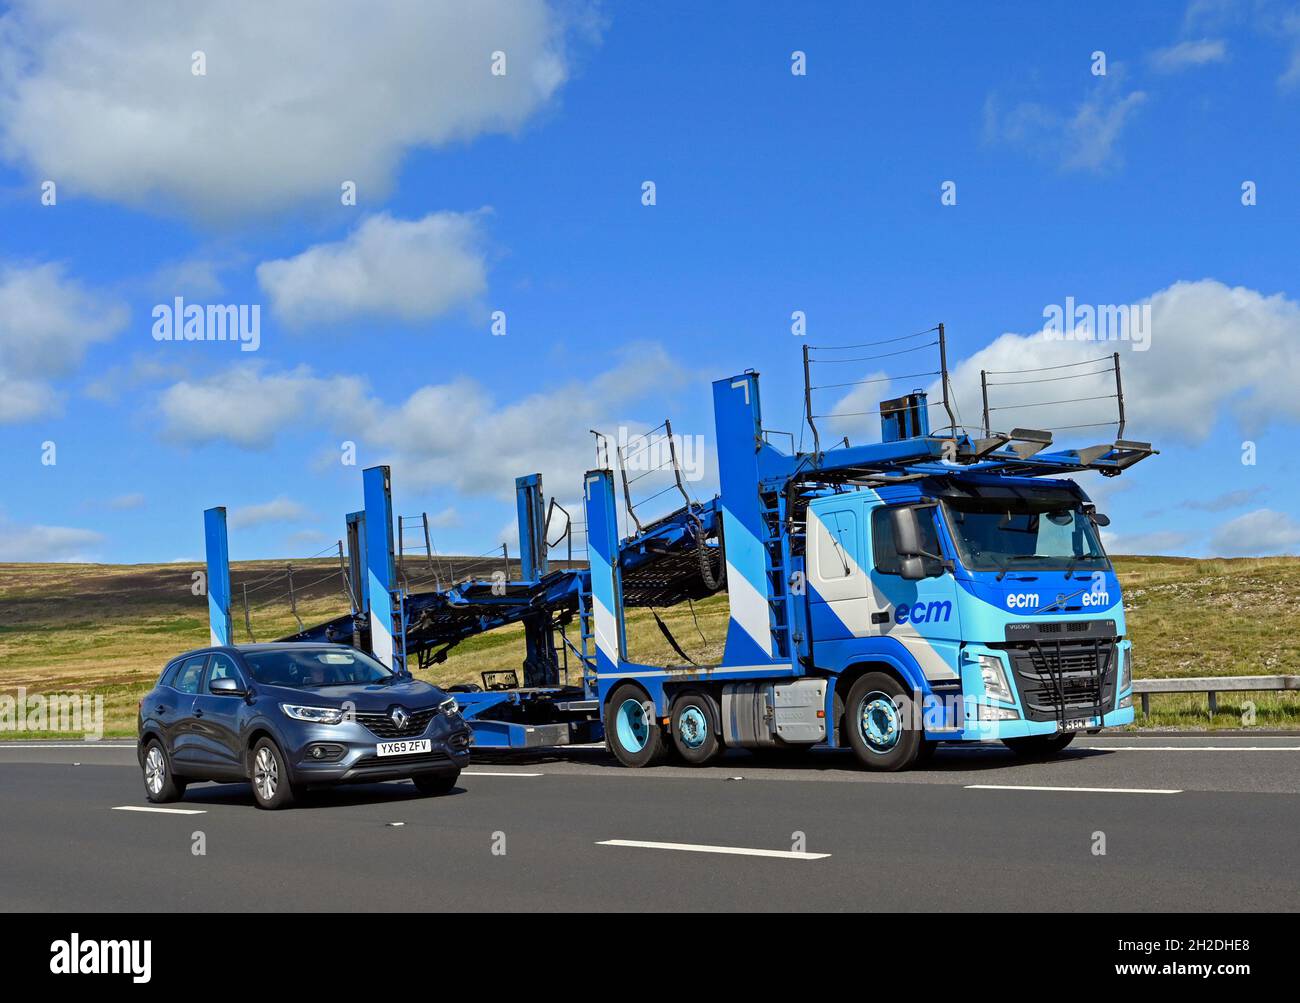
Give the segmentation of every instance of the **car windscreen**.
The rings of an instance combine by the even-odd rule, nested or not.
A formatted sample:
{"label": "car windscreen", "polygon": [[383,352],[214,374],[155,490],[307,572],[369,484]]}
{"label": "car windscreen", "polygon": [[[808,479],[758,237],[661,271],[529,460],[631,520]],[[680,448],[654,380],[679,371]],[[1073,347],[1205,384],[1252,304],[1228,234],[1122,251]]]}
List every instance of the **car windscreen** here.
{"label": "car windscreen", "polygon": [[945,516],[963,563],[971,571],[989,571],[1106,570],[1111,568],[1091,518],[1083,510],[1081,501],[1054,493],[1040,497],[1031,494],[994,497],[948,497],[944,501]]}
{"label": "car windscreen", "polygon": [[314,688],[326,686],[383,682],[393,678],[392,672],[373,658],[359,651],[340,649],[289,649],[284,650],[243,652],[243,656],[255,681],[262,684],[298,688]]}

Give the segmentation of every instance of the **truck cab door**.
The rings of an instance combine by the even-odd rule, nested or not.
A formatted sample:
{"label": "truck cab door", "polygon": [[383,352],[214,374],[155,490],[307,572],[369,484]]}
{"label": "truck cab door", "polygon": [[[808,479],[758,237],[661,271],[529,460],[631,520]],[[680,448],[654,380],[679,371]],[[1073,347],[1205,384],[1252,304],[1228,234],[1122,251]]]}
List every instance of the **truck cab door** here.
{"label": "truck cab door", "polygon": [[[959,655],[962,638],[956,580],[951,572],[943,568],[941,561],[927,562],[929,569],[938,573],[917,581],[904,580],[901,574],[901,562],[894,544],[890,512],[895,507],[881,504],[871,509],[868,528],[872,556],[870,577],[877,608],[872,618],[874,632],[893,638],[903,645],[929,682],[952,681],[960,678]],[[952,555],[945,554],[936,521],[938,510],[930,506],[917,506],[922,532],[922,546],[929,553],[950,561]]]}
{"label": "truck cab door", "polygon": [[815,501],[807,509],[806,555],[806,582],[810,631],[814,643],[846,639],[863,635],[869,622],[870,590],[867,574],[861,563],[863,552],[863,504],[857,496],[849,494]]}

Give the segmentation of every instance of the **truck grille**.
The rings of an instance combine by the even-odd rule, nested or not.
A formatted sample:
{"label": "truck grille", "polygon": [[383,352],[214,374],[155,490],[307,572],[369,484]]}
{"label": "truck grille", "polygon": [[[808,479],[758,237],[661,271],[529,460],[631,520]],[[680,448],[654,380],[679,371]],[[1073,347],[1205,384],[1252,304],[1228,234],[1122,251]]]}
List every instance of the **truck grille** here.
{"label": "truck grille", "polygon": [[432,719],[439,712],[436,708],[414,711],[408,711],[409,719],[404,727],[398,728],[390,716],[389,711],[377,712],[356,712],[355,719],[378,737],[384,739],[410,738],[423,734]]}
{"label": "truck grille", "polygon": [[1118,639],[1113,637],[1076,641],[1056,640],[1012,646],[1008,651],[1026,716],[1030,721],[1060,721],[1102,715],[1113,703],[1118,661]]}

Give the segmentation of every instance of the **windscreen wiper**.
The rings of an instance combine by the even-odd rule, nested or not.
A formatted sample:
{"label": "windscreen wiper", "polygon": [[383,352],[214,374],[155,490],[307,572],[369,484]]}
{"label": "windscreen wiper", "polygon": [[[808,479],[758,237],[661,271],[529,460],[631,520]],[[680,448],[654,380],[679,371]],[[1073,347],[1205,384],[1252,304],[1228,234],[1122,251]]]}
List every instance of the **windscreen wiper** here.
{"label": "windscreen wiper", "polygon": [[998,574],[995,580],[1000,582],[1009,571],[1011,564],[1016,561],[1021,560],[1039,559],[1039,555],[1029,554],[1016,554],[1009,555],[1005,561],[1001,563]]}

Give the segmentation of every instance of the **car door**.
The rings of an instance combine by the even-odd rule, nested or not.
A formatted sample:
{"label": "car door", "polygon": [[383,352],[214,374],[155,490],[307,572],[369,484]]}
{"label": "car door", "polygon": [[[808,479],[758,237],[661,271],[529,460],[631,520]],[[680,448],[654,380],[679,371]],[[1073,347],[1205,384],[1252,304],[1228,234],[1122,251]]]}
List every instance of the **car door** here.
{"label": "car door", "polygon": [[208,658],[206,652],[185,658],[176,674],[169,696],[174,697],[175,707],[165,707],[163,713],[169,721],[171,757],[178,766],[202,762],[195,754],[195,738],[193,730],[193,715],[194,705],[202,684]]}
{"label": "car door", "polygon": [[195,755],[215,772],[243,776],[241,732],[241,714],[246,705],[243,697],[212,692],[212,684],[216,679],[231,678],[243,684],[243,676],[233,659],[227,654],[214,652],[210,657],[201,692],[194,699],[192,723]]}

